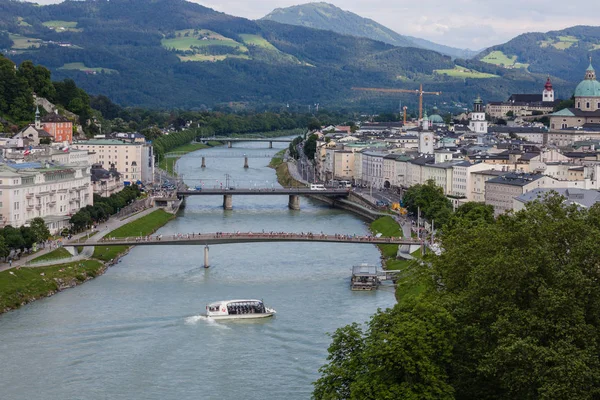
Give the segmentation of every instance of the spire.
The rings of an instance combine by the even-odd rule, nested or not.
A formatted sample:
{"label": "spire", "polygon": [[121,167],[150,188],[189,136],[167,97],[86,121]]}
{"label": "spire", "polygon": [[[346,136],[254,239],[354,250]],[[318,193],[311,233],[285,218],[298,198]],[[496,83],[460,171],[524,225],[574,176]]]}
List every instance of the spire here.
{"label": "spire", "polygon": [[588,68],[587,68],[585,76],[585,80],[596,80],[596,76],[595,71],[592,65],[592,58],[590,55],[589,59],[590,63]]}
{"label": "spire", "polygon": [[41,129],[40,115],[39,108],[36,104],[35,121],[35,128],[37,129]]}
{"label": "spire", "polygon": [[547,81],[544,88],[546,89],[544,90],[551,91],[553,88],[550,77],[548,74]]}

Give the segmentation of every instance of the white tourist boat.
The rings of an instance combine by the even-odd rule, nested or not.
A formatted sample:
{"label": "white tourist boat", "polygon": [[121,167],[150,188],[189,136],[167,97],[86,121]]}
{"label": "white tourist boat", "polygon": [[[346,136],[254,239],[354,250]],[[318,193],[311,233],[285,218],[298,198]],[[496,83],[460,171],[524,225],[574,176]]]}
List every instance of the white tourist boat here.
{"label": "white tourist boat", "polygon": [[251,319],[272,317],[277,312],[273,309],[264,306],[263,301],[254,299],[242,299],[240,300],[227,300],[210,303],[206,307],[207,318],[218,320],[225,319]]}

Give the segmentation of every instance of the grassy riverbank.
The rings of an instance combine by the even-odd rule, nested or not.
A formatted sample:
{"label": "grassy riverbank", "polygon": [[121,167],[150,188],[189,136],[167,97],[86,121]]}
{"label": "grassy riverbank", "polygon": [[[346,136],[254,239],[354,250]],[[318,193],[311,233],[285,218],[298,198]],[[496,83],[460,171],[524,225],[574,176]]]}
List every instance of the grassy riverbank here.
{"label": "grassy riverbank", "polygon": [[67,288],[72,287],[102,274],[106,267],[101,262],[93,260],[87,260],[51,266],[13,269],[0,272],[0,313],[15,309],[40,298],[51,296],[57,292]]}
{"label": "grassy riverbank", "polygon": [[[191,143],[181,146],[169,151],[169,153],[174,152],[188,153],[206,148],[211,147],[209,144],[197,143]],[[168,173],[173,174],[175,165],[177,161],[180,157],[174,157],[172,158],[164,158],[159,162],[158,167],[163,170],[167,171]],[[220,144],[217,141],[216,144]]]}
{"label": "grassy riverbank", "polygon": [[294,179],[291,175],[288,168],[288,164],[284,162],[283,157],[286,151],[285,149],[275,154],[268,166],[276,170],[276,174],[278,183],[284,187],[305,187],[304,184]]}
{"label": "grassy riverbank", "polygon": [[30,262],[34,263],[43,262],[56,260],[61,259],[68,258],[72,256],[67,250],[61,247],[58,248],[48,253],[35,258]]}
{"label": "grassy riverbank", "polygon": [[[406,296],[420,294],[424,288],[424,284],[420,281],[420,277],[413,274],[410,267],[416,261],[412,260],[396,259],[399,245],[386,244],[378,246],[384,258],[383,263],[386,270],[395,270],[402,271],[398,276],[396,283],[396,297],[399,302]],[[391,217],[386,216],[378,219],[371,223],[370,228],[373,234],[381,233],[385,237],[402,237],[403,233],[399,224]],[[411,254],[417,261],[422,258],[420,249]]]}
{"label": "grassy riverbank", "polygon": [[[106,237],[117,237],[115,238],[142,236],[150,235],[169,221],[175,217],[175,216],[161,209],[159,209],[147,215],[122,226],[106,235]],[[94,248],[93,258],[104,261],[111,261],[128,250],[129,246],[119,246],[105,247],[99,246]]]}

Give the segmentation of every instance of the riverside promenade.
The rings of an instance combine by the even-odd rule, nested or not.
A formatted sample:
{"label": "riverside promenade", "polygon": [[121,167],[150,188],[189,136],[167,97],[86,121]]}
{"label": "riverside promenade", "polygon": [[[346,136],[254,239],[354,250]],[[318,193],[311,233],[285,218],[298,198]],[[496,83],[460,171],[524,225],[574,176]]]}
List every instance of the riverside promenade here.
{"label": "riverside promenade", "polygon": [[[152,207],[124,218],[113,216],[107,221],[98,225],[98,229],[94,230],[90,230],[72,236],[71,241],[63,240],[63,245],[60,247],[79,246],[83,245],[79,240],[84,239],[89,235],[93,235],[94,240],[101,239],[114,230],[124,225],[147,215],[159,208]],[[14,260],[11,266],[7,263],[0,264],[0,271],[8,270],[12,268],[21,267],[36,267],[53,265],[89,259],[93,252],[93,247],[85,247],[82,253],[72,257],[60,259],[50,260],[46,262],[34,263],[29,263],[36,258],[56,250],[56,246],[51,247],[47,247],[33,254],[23,257],[18,260]]]}

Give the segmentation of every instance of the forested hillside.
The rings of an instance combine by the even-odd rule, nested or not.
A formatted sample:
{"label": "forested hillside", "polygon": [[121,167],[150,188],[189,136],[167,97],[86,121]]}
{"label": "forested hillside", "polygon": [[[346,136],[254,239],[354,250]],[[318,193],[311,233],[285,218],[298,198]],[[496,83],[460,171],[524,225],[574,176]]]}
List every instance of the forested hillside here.
{"label": "forested hillside", "polygon": [[[523,71],[508,72],[503,68],[491,77],[482,70],[487,64],[456,60],[428,50],[396,47],[373,40],[269,21],[252,21],[227,15],[183,0],[127,0],[69,1],[54,5],[42,6],[7,0],[0,0],[0,49],[17,64],[29,59],[49,68],[55,80],[72,79],[90,94],[104,94],[117,104],[162,108],[189,108],[206,109],[233,103],[241,107],[254,107],[259,104],[284,107],[293,112],[307,111],[309,105],[320,104],[324,106],[365,111],[396,109],[399,100],[410,107],[416,107],[417,99],[411,95],[396,96],[369,94],[352,91],[353,86],[397,87],[415,89],[422,83],[427,90],[441,90],[444,94],[435,100],[439,107],[466,106],[478,94],[489,100],[500,100],[515,92],[538,92],[546,77]],[[572,89],[574,83],[555,80],[555,86]]]}
{"label": "forested hillside", "polygon": [[548,74],[573,82],[578,82],[583,79],[584,73],[589,64],[589,57],[598,58],[600,54],[600,27],[590,26],[576,26],[562,30],[543,33],[529,33],[518,36],[507,43],[489,48],[475,58],[485,62],[498,65],[502,64],[515,69],[526,69],[533,73]]}
{"label": "forested hillside", "polygon": [[52,82],[50,71],[42,66],[36,66],[30,61],[25,61],[16,68],[15,64],[0,54],[0,118],[8,123],[6,127],[0,124],[0,132],[12,130],[22,124],[32,122],[35,110],[33,94],[43,97],[56,104],[59,108],[66,109],[77,115],[80,121],[86,121],[91,118],[92,113],[89,97],[86,92],[76,86],[73,80],[68,79],[61,82]]}
{"label": "forested hillside", "polygon": [[460,49],[442,45],[420,38],[402,35],[370,19],[362,17],[354,13],[340,9],[332,4],[321,2],[314,2],[283,8],[277,8],[261,19],[287,24],[326,30],[346,35],[369,38],[374,40],[401,47],[414,47],[432,50],[451,57],[468,58],[477,53],[464,49]]}

